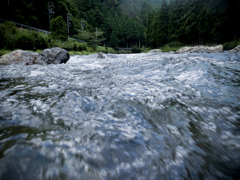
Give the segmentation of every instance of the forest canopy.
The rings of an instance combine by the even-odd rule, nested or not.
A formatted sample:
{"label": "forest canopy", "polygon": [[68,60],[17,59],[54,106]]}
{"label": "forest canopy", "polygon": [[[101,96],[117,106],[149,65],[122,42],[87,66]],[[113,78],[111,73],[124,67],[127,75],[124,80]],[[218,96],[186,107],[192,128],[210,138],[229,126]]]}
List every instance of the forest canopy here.
{"label": "forest canopy", "polygon": [[[194,44],[221,43],[240,38],[240,30],[238,26],[238,21],[240,18],[240,1],[232,0],[45,0],[41,1],[37,0],[2,0],[0,10],[0,19],[9,20],[45,30],[50,30],[50,22],[60,17],[67,24],[67,14],[71,12],[71,20],[69,23],[69,33],[71,37],[88,41],[92,41],[97,38],[98,40],[93,42],[116,48],[120,47],[144,46],[153,47],[159,47],[167,43],[174,42],[180,42],[186,44]],[[51,29],[55,29],[52,25]]]}
{"label": "forest canopy", "polygon": [[240,31],[238,23],[240,16],[240,1],[230,0],[171,0],[169,4],[164,0],[163,0],[160,8],[150,13],[147,26],[147,33],[146,37],[148,46],[156,47],[160,47],[168,42],[173,42],[177,41],[181,42],[185,44],[192,44],[221,43],[234,40],[240,37]]}

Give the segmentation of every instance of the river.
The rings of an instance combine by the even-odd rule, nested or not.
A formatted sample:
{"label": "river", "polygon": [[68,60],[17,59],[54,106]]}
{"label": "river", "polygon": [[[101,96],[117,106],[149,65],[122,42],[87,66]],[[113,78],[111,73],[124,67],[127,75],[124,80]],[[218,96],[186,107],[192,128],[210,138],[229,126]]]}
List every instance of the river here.
{"label": "river", "polygon": [[39,65],[27,66],[20,64],[14,64],[0,67],[0,180],[21,179],[25,180],[42,179],[126,179],[153,180],[190,179],[194,180],[207,179],[240,179],[240,53],[226,53],[174,54],[164,53],[142,54],[107,54],[105,59],[97,59],[97,55],[79,56],[71,56],[70,60],[65,64],[43,66]]}

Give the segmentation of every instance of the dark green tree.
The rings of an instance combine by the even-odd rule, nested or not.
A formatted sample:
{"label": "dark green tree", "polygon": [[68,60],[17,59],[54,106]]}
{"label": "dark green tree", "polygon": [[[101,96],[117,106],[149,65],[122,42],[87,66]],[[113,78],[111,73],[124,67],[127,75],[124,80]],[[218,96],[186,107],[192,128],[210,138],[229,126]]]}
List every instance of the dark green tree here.
{"label": "dark green tree", "polygon": [[58,18],[52,19],[50,26],[50,28],[51,32],[50,37],[54,39],[58,39],[64,41],[66,41],[68,39],[67,30],[67,25],[66,23],[61,16],[56,17]]}
{"label": "dark green tree", "polygon": [[154,47],[158,46],[156,44],[156,28],[158,23],[157,20],[156,15],[158,14],[155,12],[151,12],[148,17],[147,29],[146,38],[146,42],[148,47]]}
{"label": "dark green tree", "polygon": [[110,37],[110,41],[109,45],[112,47],[116,50],[120,49],[119,48],[118,45],[118,41],[119,41],[114,32],[115,31],[113,31]]}
{"label": "dark green tree", "polygon": [[169,21],[168,18],[169,20],[168,13],[169,15],[168,10],[168,6],[166,0],[163,0],[162,3],[162,5],[160,11],[158,11],[157,19],[156,34],[156,41],[157,39],[156,45],[159,47],[163,45],[168,42],[168,25]]}

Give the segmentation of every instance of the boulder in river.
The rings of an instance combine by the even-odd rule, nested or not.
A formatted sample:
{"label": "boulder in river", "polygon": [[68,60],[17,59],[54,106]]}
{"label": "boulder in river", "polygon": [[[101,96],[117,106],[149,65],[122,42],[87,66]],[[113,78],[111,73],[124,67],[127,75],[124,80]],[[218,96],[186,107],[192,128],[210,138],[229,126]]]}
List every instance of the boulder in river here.
{"label": "boulder in river", "polygon": [[235,49],[230,50],[230,52],[237,52],[235,53],[240,52],[240,45],[239,45],[234,48]]}
{"label": "boulder in river", "polygon": [[187,47],[183,47],[181,48],[177,51],[175,52],[180,53],[212,53],[221,52],[223,51],[223,47],[222,45],[212,46],[204,46],[200,45],[200,46]]}
{"label": "boulder in river", "polygon": [[99,54],[98,52],[98,57],[96,58],[101,59],[105,59],[106,58],[102,52],[100,52]]}
{"label": "boulder in river", "polygon": [[18,50],[16,50],[4,55],[0,57],[0,65],[8,65],[14,63],[28,63],[32,61],[38,54],[39,53],[36,53],[28,51]]}
{"label": "boulder in river", "polygon": [[70,58],[69,52],[65,50],[57,47],[56,47],[53,48],[44,50],[40,53],[33,59],[32,64],[38,64],[42,65],[53,64],[59,64],[66,63]]}
{"label": "boulder in river", "polygon": [[16,50],[8,54],[6,54],[0,57],[0,65],[7,65],[15,63],[23,63],[27,65],[39,64],[41,65],[54,64],[58,64],[65,63],[70,59],[70,55],[69,54],[66,50],[56,47],[52,48],[43,50],[40,54],[28,51],[20,50]]}

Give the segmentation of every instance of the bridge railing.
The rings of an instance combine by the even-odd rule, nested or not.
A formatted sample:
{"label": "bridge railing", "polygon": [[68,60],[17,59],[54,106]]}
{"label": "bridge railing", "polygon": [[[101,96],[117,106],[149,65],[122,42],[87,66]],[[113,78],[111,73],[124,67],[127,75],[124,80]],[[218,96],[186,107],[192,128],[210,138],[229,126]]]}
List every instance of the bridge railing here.
{"label": "bridge railing", "polygon": [[40,29],[26,25],[19,23],[17,23],[15,22],[2,19],[0,19],[0,21],[5,22],[10,22],[14,23],[17,27],[22,28],[24,28],[34,30],[40,32],[42,32],[46,34],[49,34],[51,32],[44,30]]}

